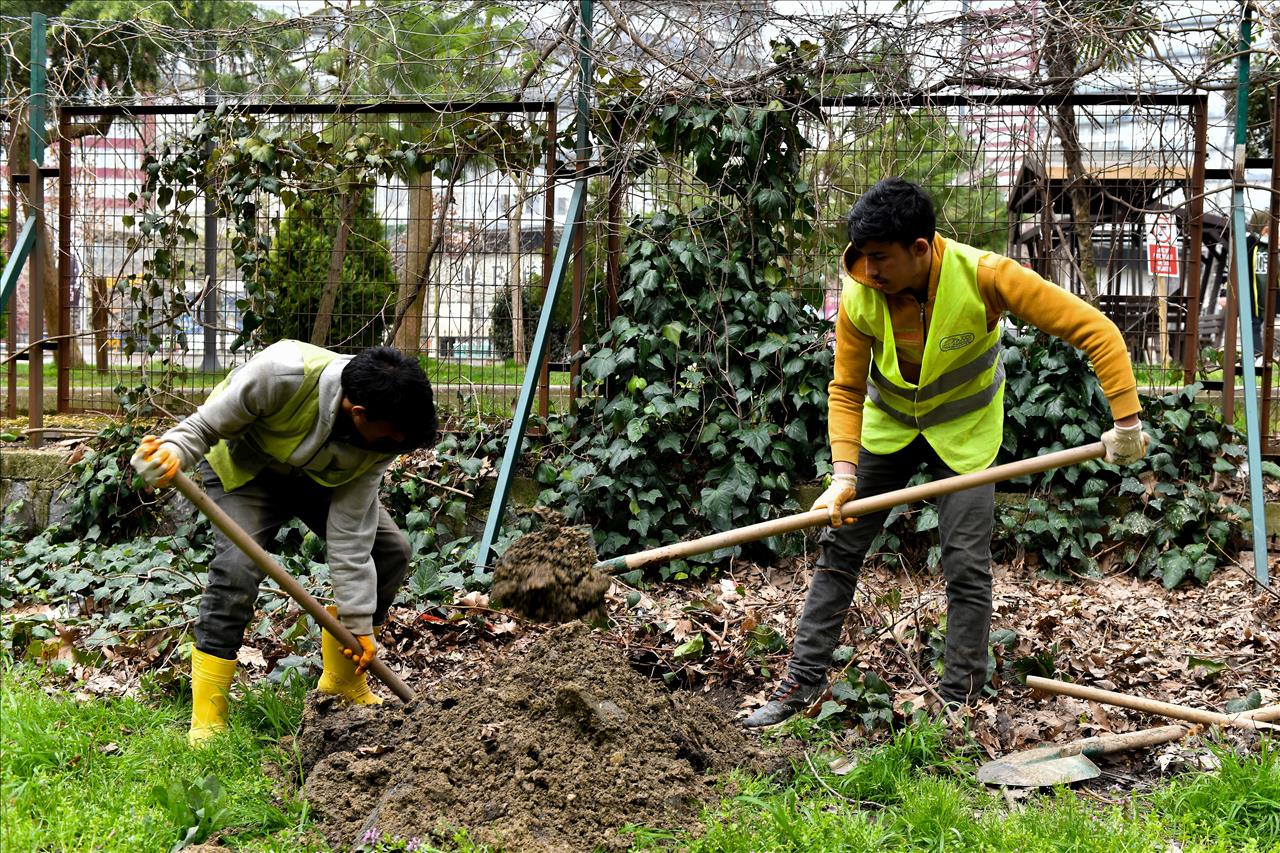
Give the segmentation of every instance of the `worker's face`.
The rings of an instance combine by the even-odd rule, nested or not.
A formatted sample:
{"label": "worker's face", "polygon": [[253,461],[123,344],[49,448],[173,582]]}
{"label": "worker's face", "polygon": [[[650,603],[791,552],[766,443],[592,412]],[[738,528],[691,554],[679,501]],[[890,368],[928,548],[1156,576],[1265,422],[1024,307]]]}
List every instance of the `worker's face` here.
{"label": "worker's face", "polygon": [[386,453],[398,453],[408,451],[406,432],[392,422],[370,418],[365,407],[353,404],[344,397],[342,408],[349,419],[352,429],[346,431],[345,441],[363,449]]}
{"label": "worker's face", "polygon": [[910,289],[923,290],[927,287],[932,260],[932,248],[929,241],[919,237],[912,244],[905,246],[898,242],[873,240],[868,241],[860,248],[867,277],[888,294],[895,294]]}

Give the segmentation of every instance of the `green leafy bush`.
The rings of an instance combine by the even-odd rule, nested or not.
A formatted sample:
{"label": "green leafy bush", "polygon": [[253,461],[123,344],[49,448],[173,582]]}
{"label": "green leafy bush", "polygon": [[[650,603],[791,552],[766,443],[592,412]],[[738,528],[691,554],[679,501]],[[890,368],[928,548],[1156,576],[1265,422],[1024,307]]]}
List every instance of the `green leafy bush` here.
{"label": "green leafy bush", "polygon": [[[512,310],[512,293],[510,288],[503,288],[495,299],[490,309],[490,339],[496,357],[505,361],[514,358]],[[572,288],[561,286],[553,312],[547,351],[548,361],[561,362],[568,360],[572,307]],[[545,290],[539,284],[532,282],[521,289],[526,357],[532,344],[539,321]],[[582,340],[591,340],[585,333]]]}
{"label": "green leafy bush", "polygon": [[[601,552],[614,553],[752,523],[796,508],[787,495],[793,483],[815,478],[829,466],[824,409],[832,355],[823,342],[824,325],[797,298],[789,258],[793,247],[811,231],[815,211],[811,192],[801,173],[801,153],[810,146],[799,131],[799,90],[785,89],[746,103],[702,101],[666,105],[645,119],[654,146],[663,157],[684,163],[699,184],[700,203],[687,209],[665,209],[632,222],[622,264],[621,316],[614,320],[583,367],[584,397],[578,414],[550,425],[561,451],[534,472],[545,489],[538,499],[592,525]],[[664,575],[697,574],[701,569],[679,561],[664,568]]]}
{"label": "green leafy bush", "polygon": [[[319,193],[290,207],[279,227],[261,277],[264,286],[275,294],[275,311],[264,321],[264,332],[270,341],[287,338],[309,340],[326,282],[340,214],[340,202],[337,195]],[[382,343],[387,319],[381,311],[397,284],[389,250],[383,239],[383,226],[373,210],[373,192],[362,194],[348,239],[328,342],[350,348],[364,348]]]}

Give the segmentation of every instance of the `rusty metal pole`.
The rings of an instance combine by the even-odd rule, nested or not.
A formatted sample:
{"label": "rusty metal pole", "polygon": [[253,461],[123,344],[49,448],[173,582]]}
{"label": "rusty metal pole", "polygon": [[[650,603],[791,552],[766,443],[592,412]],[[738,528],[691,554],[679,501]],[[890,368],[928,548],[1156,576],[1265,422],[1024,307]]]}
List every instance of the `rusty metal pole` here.
{"label": "rusty metal pole", "polygon": [[[547,189],[544,208],[543,263],[542,279],[545,293],[549,287],[553,264],[552,246],[554,242],[555,217],[554,208],[556,188],[555,172],[557,168],[557,106],[553,105],[547,116],[547,142],[546,163]],[[549,358],[543,361],[539,382],[539,414],[545,421],[549,416]]]}
{"label": "rusty metal pole", "polygon": [[1237,277],[1237,259],[1235,251],[1230,254],[1224,325],[1224,342],[1222,352],[1222,395],[1221,402],[1223,418],[1226,423],[1234,423],[1234,402],[1237,359],[1237,344],[1238,300],[1235,288],[1230,285]]}
{"label": "rusty metal pole", "polygon": [[1268,266],[1263,301],[1263,325],[1261,422],[1263,426],[1263,455],[1280,454],[1280,430],[1273,425],[1271,419],[1275,388],[1272,383],[1274,377],[1275,325],[1277,306],[1277,262],[1280,258],[1280,84],[1278,84],[1272,100],[1272,129],[1273,141],[1267,250]]}
{"label": "rusty metal pole", "polygon": [[[8,312],[8,351],[9,359],[6,371],[6,386],[7,390],[6,409],[6,417],[17,418],[17,360],[13,357],[17,350],[18,331],[17,310],[17,290],[15,286],[8,306],[0,306]],[[6,249],[7,256],[11,257],[16,247],[17,230],[16,225],[17,206],[16,201],[17,194],[11,179],[8,185]]]}
{"label": "rusty metal pole", "polygon": [[1183,382],[1188,385],[1195,381],[1199,358],[1198,324],[1200,311],[1202,267],[1201,253],[1203,248],[1203,208],[1205,184],[1205,163],[1207,147],[1207,96],[1200,96],[1193,109],[1194,121],[1194,150],[1191,181],[1187,211],[1188,239],[1185,294],[1186,314],[1184,323]]}
{"label": "rusty metal pole", "polygon": [[35,242],[28,263],[28,394],[28,445],[36,449],[43,444],[43,407],[44,387],[43,382],[44,326],[43,322],[44,304],[43,291],[45,271],[44,256],[45,227],[43,178],[39,164],[33,158],[29,174],[29,192],[30,208],[27,215],[35,220]]}
{"label": "rusty metal pole", "polygon": [[43,444],[43,342],[44,335],[43,310],[44,261],[46,230],[44,210],[44,186],[41,171],[45,150],[46,66],[46,17],[40,13],[32,13],[30,81],[30,101],[28,109],[29,167],[29,216],[33,222],[35,239],[29,262],[28,289],[29,334],[28,349],[28,442],[30,447],[37,448]]}
{"label": "rusty metal pole", "polygon": [[[582,350],[581,327],[582,307],[585,285],[585,216],[580,218],[576,224],[573,239],[574,273],[572,284],[569,353],[569,412],[576,412],[581,380],[580,373],[581,360],[576,356]],[[588,166],[588,160],[580,154],[577,160],[576,167],[577,174],[582,177]]]}
{"label": "rusty metal pole", "polygon": [[56,413],[64,414],[70,411],[70,394],[73,359],[72,319],[71,313],[72,257],[71,249],[72,211],[71,143],[67,137],[68,118],[60,112],[59,116],[58,217],[58,338],[56,349],[57,378]]}
{"label": "rusty metal pole", "polygon": [[606,320],[611,323],[618,313],[618,303],[620,283],[621,243],[621,214],[623,183],[621,163],[611,172],[609,181],[607,223],[606,254],[606,285],[608,296]]}

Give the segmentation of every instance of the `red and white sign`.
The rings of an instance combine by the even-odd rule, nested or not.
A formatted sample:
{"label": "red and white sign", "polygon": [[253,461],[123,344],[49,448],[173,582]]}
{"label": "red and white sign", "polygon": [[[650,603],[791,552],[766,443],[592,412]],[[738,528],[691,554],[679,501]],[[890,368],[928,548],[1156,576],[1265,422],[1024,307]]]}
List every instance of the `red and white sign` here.
{"label": "red and white sign", "polygon": [[1178,277],[1179,273],[1179,236],[1176,218],[1170,213],[1157,213],[1147,215],[1147,252],[1149,273],[1154,276]]}

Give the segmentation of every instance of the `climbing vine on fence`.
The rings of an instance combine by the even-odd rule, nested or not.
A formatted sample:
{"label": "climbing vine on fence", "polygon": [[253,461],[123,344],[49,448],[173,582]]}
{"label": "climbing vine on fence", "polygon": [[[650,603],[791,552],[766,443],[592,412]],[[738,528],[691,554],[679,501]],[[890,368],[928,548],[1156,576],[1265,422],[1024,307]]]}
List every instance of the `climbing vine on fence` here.
{"label": "climbing vine on fence", "polygon": [[[611,554],[686,537],[694,532],[733,528],[797,509],[787,498],[791,484],[814,478],[829,467],[825,423],[825,388],[831,372],[831,354],[824,344],[822,322],[804,309],[788,258],[813,227],[816,212],[810,188],[801,175],[801,154],[810,146],[798,127],[807,98],[799,82],[793,81],[744,101],[690,100],[658,106],[626,100],[613,104],[615,120],[640,123],[653,153],[686,167],[693,185],[683,198],[631,222],[621,266],[620,312],[583,365],[584,401],[577,416],[552,423],[552,436],[562,441],[560,454],[538,466],[535,476],[545,487],[539,499],[593,525],[600,551]],[[698,573],[698,566],[680,562],[663,569],[666,574]]]}
{"label": "climbing vine on fence", "polygon": [[204,211],[192,209],[197,199],[211,194],[219,217],[229,222],[229,249],[245,289],[240,330],[231,348],[244,344],[274,312],[274,295],[267,272],[274,225],[291,210],[305,217],[323,199],[366,192],[376,178],[405,177],[432,171],[444,181],[447,196],[469,162],[484,156],[506,167],[537,155],[538,130],[508,116],[466,115],[427,140],[412,142],[340,125],[322,131],[270,125],[253,115],[238,114],[221,105],[207,113],[199,113],[186,133],[147,152],[142,163],[144,178],[140,193],[129,195],[137,210],[123,217],[123,225],[139,229],[128,248],[143,253],[141,275],[124,278],[118,285],[132,301],[135,320],[126,335],[126,350],[154,353],[166,346],[184,342],[172,321],[189,310],[183,286],[193,276],[181,248],[201,239],[194,226]]}

